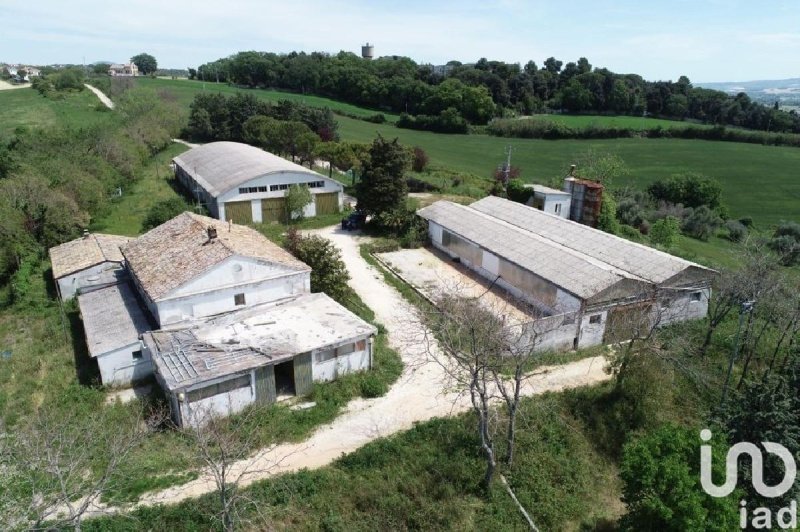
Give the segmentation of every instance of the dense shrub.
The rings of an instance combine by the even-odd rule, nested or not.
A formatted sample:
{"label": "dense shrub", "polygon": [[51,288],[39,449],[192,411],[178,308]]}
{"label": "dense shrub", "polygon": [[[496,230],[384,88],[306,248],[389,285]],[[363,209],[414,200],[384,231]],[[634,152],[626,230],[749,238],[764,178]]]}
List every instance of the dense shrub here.
{"label": "dense shrub", "polygon": [[673,175],[666,179],[657,181],[648,186],[647,191],[656,201],[663,201],[675,204],[681,204],[687,207],[693,207],[706,206],[712,209],[716,209],[721,206],[722,186],[717,180],[695,173]]}
{"label": "dense shrub", "polygon": [[459,113],[455,108],[449,108],[436,115],[419,115],[413,116],[407,113],[402,113],[396,125],[401,128],[430,131],[441,133],[455,133],[464,134],[468,133],[469,127],[467,122]]}
{"label": "dense shrub", "polygon": [[300,260],[312,268],[311,279],[311,292],[323,292],[340,303],[344,302],[349,292],[348,282],[349,276],[347,269],[341,258],[341,252],[331,241],[317,235],[303,236],[295,229],[291,228],[287,234],[286,245],[287,250]]}
{"label": "dense shrub", "polygon": [[792,265],[800,263],[800,225],[796,222],[782,222],[776,229],[769,243],[770,248],[777,252],[781,257],[781,262],[785,265]]}
{"label": "dense shrub", "polygon": [[528,202],[533,192],[532,188],[525,187],[525,184],[519,179],[510,179],[506,187],[506,193],[509,200],[524,204]]}
{"label": "dense shrub", "polygon": [[680,224],[679,220],[670,216],[668,216],[653,223],[649,234],[651,242],[669,248],[675,243],[680,231]]}
{"label": "dense shrub", "polygon": [[642,234],[639,230],[634,227],[625,224],[621,224],[618,229],[618,235],[626,239],[638,242],[643,242]]}
{"label": "dense shrub", "polygon": [[729,220],[725,223],[725,227],[728,232],[727,238],[733,242],[740,242],[744,240],[747,235],[748,231],[746,226],[740,222],[735,220]]}
{"label": "dense shrub", "polygon": [[714,234],[715,230],[723,223],[718,214],[705,205],[701,205],[692,212],[684,221],[681,228],[684,234],[704,241]]}
{"label": "dense shrub", "polygon": [[617,233],[620,225],[616,215],[616,202],[611,194],[608,194],[603,197],[597,223],[597,228],[606,232],[613,234]]}
{"label": "dense shrub", "polygon": [[429,162],[429,157],[425,150],[419,146],[415,146],[412,150],[412,156],[411,167],[413,171],[417,172],[421,172],[425,171]]}
{"label": "dense shrub", "polygon": [[142,223],[142,231],[147,231],[162,224],[187,210],[187,206],[184,200],[177,197],[160,201],[151,206]]}

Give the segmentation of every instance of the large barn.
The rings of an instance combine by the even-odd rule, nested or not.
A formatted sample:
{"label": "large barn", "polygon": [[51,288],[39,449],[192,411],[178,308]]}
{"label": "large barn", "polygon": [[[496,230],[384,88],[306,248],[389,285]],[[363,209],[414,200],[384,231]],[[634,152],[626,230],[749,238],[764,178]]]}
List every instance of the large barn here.
{"label": "large barn", "polygon": [[714,271],[682,259],[531,207],[496,197],[488,197],[467,206],[441,200],[417,212],[429,222],[429,236],[434,246],[531,305],[549,322],[547,348],[585,347],[629,338],[645,325],[663,325],[676,321],[699,318],[706,316]]}
{"label": "large barn", "polygon": [[234,142],[213,142],[189,150],[173,159],[175,175],[183,185],[187,187],[195,198],[208,207],[210,213],[218,219],[241,224],[268,222],[285,222],[288,216],[284,197],[290,185],[299,184],[307,186],[312,194],[312,202],[305,207],[303,215],[309,217],[340,212],[342,206],[343,188],[341,184],[321,174],[253,146]]}

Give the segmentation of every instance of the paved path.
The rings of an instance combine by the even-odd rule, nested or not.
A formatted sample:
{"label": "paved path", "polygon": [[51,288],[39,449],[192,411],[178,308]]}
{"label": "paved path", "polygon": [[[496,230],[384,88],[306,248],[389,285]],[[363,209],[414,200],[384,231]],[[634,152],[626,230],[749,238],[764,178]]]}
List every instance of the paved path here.
{"label": "paved path", "polygon": [[[381,274],[366,262],[359,254],[360,236],[332,227],[314,232],[332,240],[340,249],[351,276],[350,285],[375,313],[376,319],[387,328],[390,345],[400,353],[405,365],[402,375],[385,396],[369,400],[357,399],[350,402],[345,411],[330,424],[319,427],[306,441],[296,444],[280,444],[262,455],[254,462],[239,464],[259,473],[245,477],[243,485],[277,474],[324,466],[376,439],[410,429],[414,423],[463,412],[470,408],[467,398],[446,390],[444,372],[438,364],[429,360],[419,324],[415,322],[413,309],[394,288],[386,284]],[[593,357],[559,367],[541,368],[528,381],[523,393],[530,395],[598,383],[609,378],[604,370],[605,358]],[[143,495],[137,506],[177,502],[213,491],[215,487],[211,475],[203,474],[198,479],[183,485]],[[109,512],[115,509],[98,507],[94,513]]]}
{"label": "paved path", "polygon": [[104,105],[110,109],[114,109],[115,105],[108,96],[99,89],[89,84],[84,84],[84,86],[93,92],[100,100]]}

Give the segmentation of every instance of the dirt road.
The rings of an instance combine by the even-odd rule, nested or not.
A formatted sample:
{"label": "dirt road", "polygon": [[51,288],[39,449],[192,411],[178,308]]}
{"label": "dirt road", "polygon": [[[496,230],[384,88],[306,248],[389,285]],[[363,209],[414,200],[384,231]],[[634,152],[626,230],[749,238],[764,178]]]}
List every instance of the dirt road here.
{"label": "dirt road", "polygon": [[[405,365],[402,375],[385,396],[368,400],[358,399],[351,402],[344,413],[329,424],[319,428],[303,443],[278,445],[259,458],[249,469],[260,472],[246,477],[244,485],[280,473],[324,466],[374,440],[412,427],[413,423],[462,412],[470,408],[467,399],[443,388],[445,381],[443,369],[427,356],[419,324],[415,323],[413,309],[395,289],[385,283],[381,274],[368,264],[359,254],[360,237],[333,227],[315,232],[332,240],[340,249],[351,276],[350,284],[388,330],[390,345],[399,351]],[[527,395],[592,384],[606,380],[609,376],[604,372],[605,360],[601,357],[593,357],[563,366],[539,369],[524,390]],[[179,502],[215,490],[213,480],[207,473],[187,484],[144,495],[138,505]],[[97,508],[97,513],[115,509]]]}
{"label": "dirt road", "polygon": [[110,109],[114,109],[115,106],[111,99],[99,89],[89,84],[84,84],[84,86],[94,93],[100,100],[104,105]]}
{"label": "dirt road", "polygon": [[0,80],[0,90],[10,90],[28,88],[32,87],[30,83],[22,84],[15,84],[9,83],[3,80]]}

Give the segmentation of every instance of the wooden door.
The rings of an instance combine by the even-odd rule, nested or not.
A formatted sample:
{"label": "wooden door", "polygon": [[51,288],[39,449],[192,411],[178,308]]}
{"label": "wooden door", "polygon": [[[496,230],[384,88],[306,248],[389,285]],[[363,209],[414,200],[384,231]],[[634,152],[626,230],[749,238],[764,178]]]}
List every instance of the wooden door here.
{"label": "wooden door", "polygon": [[255,385],[256,391],[255,402],[258,404],[270,404],[276,402],[276,386],[273,366],[264,366],[255,369]]}
{"label": "wooden door", "polygon": [[266,198],[261,200],[262,218],[262,223],[278,222],[283,223],[287,221],[286,201],[284,197],[279,198]]}
{"label": "wooden door", "polygon": [[311,353],[305,353],[296,356],[294,359],[294,370],[295,390],[296,396],[302,396],[310,394],[313,388],[312,365],[312,360]]}
{"label": "wooden door", "polygon": [[239,224],[251,224],[253,221],[252,214],[251,201],[239,201],[235,202],[224,202],[226,221],[230,221]]}
{"label": "wooden door", "polygon": [[315,199],[316,214],[317,216],[321,215],[339,213],[338,192],[334,192],[332,193],[323,193],[314,195]]}

